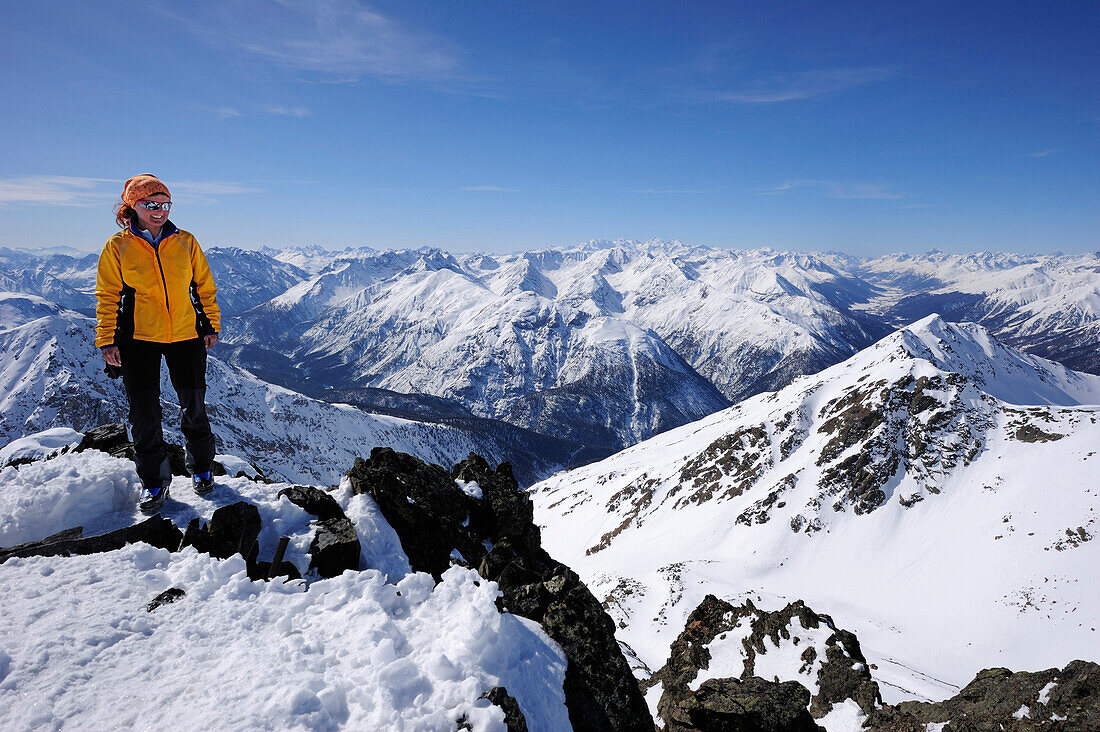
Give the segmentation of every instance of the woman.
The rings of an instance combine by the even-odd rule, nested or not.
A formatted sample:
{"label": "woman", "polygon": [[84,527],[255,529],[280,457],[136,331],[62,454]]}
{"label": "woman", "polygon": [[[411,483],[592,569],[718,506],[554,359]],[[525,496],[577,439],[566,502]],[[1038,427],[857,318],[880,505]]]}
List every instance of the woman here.
{"label": "woman", "polygon": [[160,367],[163,356],[182,409],[182,430],[186,445],[186,462],[196,493],[204,496],[213,489],[211,466],[215,453],[214,439],[206,413],[205,390],[206,351],[218,341],[220,315],[213,278],[203,252],[191,234],[176,227],[167,217],[172,204],[167,186],[152,174],[142,174],[127,180],[115,216],[121,230],[107,241],[99,261],[96,289],[97,305],[96,344],[109,367],[120,369],[130,406],[129,417],[135,450],[135,462],[143,487],[139,506],[146,514],[158,511],[168,497],[171,474],[161,424]]}

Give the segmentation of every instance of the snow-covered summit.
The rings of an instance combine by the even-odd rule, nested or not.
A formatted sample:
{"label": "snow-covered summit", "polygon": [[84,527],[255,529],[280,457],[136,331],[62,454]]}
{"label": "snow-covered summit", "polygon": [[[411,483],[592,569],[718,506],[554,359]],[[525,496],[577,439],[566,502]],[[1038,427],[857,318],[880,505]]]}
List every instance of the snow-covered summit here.
{"label": "snow-covered summit", "polygon": [[1072,371],[1057,363],[1010,348],[982,326],[972,323],[951,323],[934,313],[888,336],[858,356],[858,362],[870,362],[898,357],[924,360],[939,371],[958,374],[972,380],[986,393],[1006,403],[1022,405],[1037,404],[1059,405],[1100,404],[1100,376]]}

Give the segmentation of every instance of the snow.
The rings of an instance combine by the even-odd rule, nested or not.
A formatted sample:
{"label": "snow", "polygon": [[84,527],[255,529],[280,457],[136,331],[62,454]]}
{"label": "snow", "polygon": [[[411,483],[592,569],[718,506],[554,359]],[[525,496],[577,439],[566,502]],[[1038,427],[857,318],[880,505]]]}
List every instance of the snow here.
{"label": "snow", "polygon": [[1038,696],[1038,703],[1046,706],[1050,700],[1050,694],[1058,685],[1057,681],[1052,681],[1043,687]]}
{"label": "snow", "polygon": [[[220,560],[187,548],[176,554],[139,544],[92,556],[15,558],[0,565],[0,594],[6,599],[0,619],[0,729],[80,728],[221,728],[453,730],[463,715],[475,730],[503,730],[503,713],[478,697],[493,686],[504,686],[517,700],[532,730],[554,731],[569,728],[562,688],[566,661],[559,647],[533,622],[496,610],[498,588],[469,569],[452,566],[437,586],[429,575],[411,572],[397,538],[368,495],[351,496],[346,483],[333,493],[356,525],[363,548],[363,570],[334,578],[265,583],[249,581],[241,557]],[[138,481],[129,462],[89,450],[0,472],[0,546],[35,539],[73,525],[106,529],[134,523]],[[305,571],[312,517],[276,494],[283,485],[220,477],[208,501],[192,494],[186,478],[176,478],[163,514],[181,526],[196,516],[208,519],[216,507],[244,499],[257,505],[265,526],[259,540],[261,557],[270,556],[280,535],[292,537],[286,558]],[[185,589],[184,597],[148,613],[145,604],[171,586]]]}
{"label": "snow", "polygon": [[[173,727],[310,729],[329,728],[451,730],[464,714],[478,730],[503,730],[503,713],[477,698],[492,686],[505,685],[526,713],[531,729],[558,730],[568,727],[561,687],[565,665],[560,651],[534,624],[495,610],[496,587],[466,569],[451,568],[435,588],[430,576],[416,573],[391,586],[379,571],[369,570],[309,584],[249,581],[242,558],[217,560],[188,548],[177,554],[138,544],[107,554],[84,557],[15,559],[2,566],[0,584],[6,600],[0,631],[9,668],[0,687],[0,728],[78,725],[85,728]],[[144,604],[169,587],[184,587],[185,597],[150,614]]]}
{"label": "snow", "polygon": [[483,499],[483,493],[479,484],[475,481],[470,481],[468,482],[461,479],[456,479],[455,481],[459,488],[467,495],[477,499]]}
{"label": "snow", "polygon": [[1012,717],[1016,719],[1031,719],[1030,708],[1026,705],[1022,705],[1017,711],[1012,714]]}
{"label": "snow", "polygon": [[14,440],[0,450],[0,465],[6,465],[13,461],[30,459],[35,460],[42,459],[63,448],[76,446],[83,438],[83,434],[67,427],[58,427]]}
{"label": "snow", "polygon": [[829,713],[814,721],[823,728],[828,732],[861,732],[867,716],[852,699],[846,699],[842,702],[833,705]]}
{"label": "snow", "polygon": [[69,527],[83,526],[88,536],[130,524],[141,483],[132,464],[93,450],[74,455],[69,453],[51,460],[34,462],[17,468],[12,466],[0,469],[0,546],[8,547],[27,542],[40,540]]}
{"label": "snow", "polygon": [[659,681],[647,690],[644,697],[648,708],[651,710],[654,720],[658,725],[662,725],[666,722],[657,713],[657,707],[664,690],[662,682]]}
{"label": "snow", "polygon": [[[714,638],[707,646],[711,659],[706,669],[700,670],[696,677],[689,685],[690,690],[697,691],[703,682],[709,679],[734,678],[740,679],[744,671],[745,652],[743,643],[752,633],[751,617],[742,617],[734,628]],[[757,672],[753,674],[768,679],[773,677]]]}
{"label": "snow", "polygon": [[[800,619],[796,626],[793,622],[789,629],[793,641],[796,637],[800,642],[791,642],[781,638],[782,643],[776,644],[771,637],[764,637],[765,652],[757,655],[754,667],[754,675],[770,680],[777,678],[781,681],[794,680],[798,681],[808,688],[813,696],[819,693],[818,673],[826,658],[826,641],[833,631],[826,626],[811,630],[803,628]],[[808,663],[801,658],[809,647],[814,648],[816,655],[813,663]]]}
{"label": "snow", "polygon": [[219,454],[215,456],[215,461],[221,463],[229,476],[236,476],[243,473],[246,477],[255,478],[259,476],[259,472],[249,463],[245,460],[236,456]]}

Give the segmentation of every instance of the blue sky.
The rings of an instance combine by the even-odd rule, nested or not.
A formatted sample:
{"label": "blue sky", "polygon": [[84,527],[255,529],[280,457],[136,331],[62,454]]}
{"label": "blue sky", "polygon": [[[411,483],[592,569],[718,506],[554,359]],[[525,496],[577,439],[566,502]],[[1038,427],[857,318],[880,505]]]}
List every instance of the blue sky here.
{"label": "blue sky", "polygon": [[0,114],[0,246],[66,245],[96,250],[114,229],[111,208],[127,176],[151,171],[167,181],[176,202],[173,219],[207,246],[369,245],[380,248],[433,245],[456,251],[506,251],[575,244],[592,238],[675,239],[702,245],[880,253],[938,248],[947,251],[1083,252],[1100,249],[1100,5],[1094,2],[513,2],[266,0],[125,3],[54,0],[48,3],[5,3],[0,18],[3,101]]}

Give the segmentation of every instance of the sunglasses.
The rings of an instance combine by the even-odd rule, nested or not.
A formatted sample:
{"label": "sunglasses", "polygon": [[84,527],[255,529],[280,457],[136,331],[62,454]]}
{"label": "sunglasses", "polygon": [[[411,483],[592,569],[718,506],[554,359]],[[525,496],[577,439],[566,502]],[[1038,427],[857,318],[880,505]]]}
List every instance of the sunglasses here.
{"label": "sunglasses", "polygon": [[172,206],[172,202],[161,202],[141,200],[136,203],[146,210],[153,211],[163,210],[163,211],[168,212]]}

